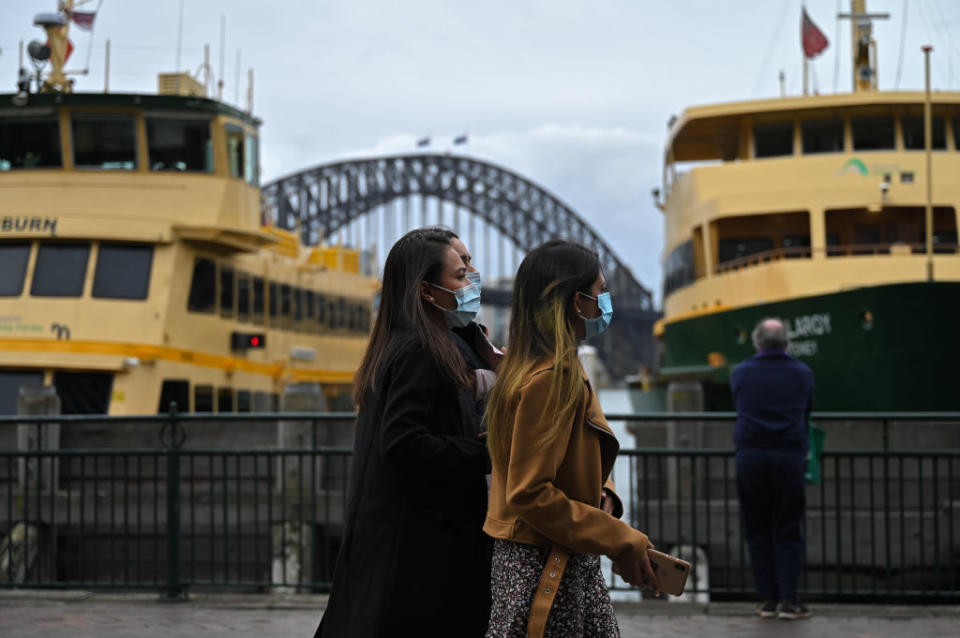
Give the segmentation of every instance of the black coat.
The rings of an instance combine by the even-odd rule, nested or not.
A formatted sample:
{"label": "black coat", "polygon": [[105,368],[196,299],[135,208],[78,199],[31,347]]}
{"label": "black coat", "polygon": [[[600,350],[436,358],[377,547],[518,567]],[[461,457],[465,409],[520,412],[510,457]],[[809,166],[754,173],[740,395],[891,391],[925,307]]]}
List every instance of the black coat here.
{"label": "black coat", "polygon": [[427,351],[408,334],[393,341],[375,382],[375,390],[359,412],[343,542],[337,561],[328,605],[317,635],[326,638],[358,638],[382,636],[483,636],[489,617],[489,539],[482,531],[486,496],[485,473],[490,470],[486,445],[471,432],[474,426],[462,417],[456,388],[444,378]]}

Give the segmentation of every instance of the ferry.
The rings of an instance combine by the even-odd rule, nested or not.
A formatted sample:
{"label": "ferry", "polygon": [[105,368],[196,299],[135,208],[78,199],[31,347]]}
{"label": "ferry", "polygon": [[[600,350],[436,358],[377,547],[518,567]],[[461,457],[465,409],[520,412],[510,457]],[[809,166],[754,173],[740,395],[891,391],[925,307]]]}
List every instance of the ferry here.
{"label": "ferry", "polygon": [[21,71],[15,93],[0,94],[0,414],[16,414],[20,388],[33,384],[55,385],[62,413],[123,415],[166,412],[173,401],[182,412],[263,412],[277,409],[284,388],[293,383],[318,383],[331,406],[349,410],[350,386],[368,340],[378,283],[363,253],[340,245],[304,245],[300,234],[278,228],[261,208],[259,150],[260,121],[252,112],[209,97],[207,87],[186,73],[159,74],[157,95],[75,91],[65,68],[74,1],[60,0],[56,12],[38,15],[34,23],[46,32],[46,42],[34,41],[27,50],[36,66],[50,69],[45,73]]}
{"label": "ferry", "polygon": [[[863,0],[852,1],[850,15],[853,35],[853,93],[797,96],[690,107],[671,123],[665,148],[663,185],[653,194],[665,220],[663,317],[653,329],[661,345],[657,365],[632,386],[635,408],[732,410],[729,380],[734,365],[755,354],[750,334],[759,319],[781,317],[789,330],[791,354],[812,367],[816,382],[816,410],[885,411],[960,410],[960,394],[954,388],[960,354],[960,259],[957,230],[960,199],[960,92],[878,90],[872,20]],[[930,104],[931,146],[926,150],[925,105]]]}

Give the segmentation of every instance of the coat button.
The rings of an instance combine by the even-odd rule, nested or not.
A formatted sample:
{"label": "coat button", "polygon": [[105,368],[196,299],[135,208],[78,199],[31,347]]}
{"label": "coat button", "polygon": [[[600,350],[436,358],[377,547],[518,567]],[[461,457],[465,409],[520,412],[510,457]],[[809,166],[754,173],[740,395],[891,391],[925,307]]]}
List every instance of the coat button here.
{"label": "coat button", "polygon": [[554,572],[550,572],[549,576],[551,577],[549,578],[556,578],[556,573]]}
{"label": "coat button", "polygon": [[546,595],[551,593],[551,590],[548,586],[545,590]]}
{"label": "coat button", "polygon": [[560,558],[558,557],[554,557],[554,561],[558,563],[560,562]]}

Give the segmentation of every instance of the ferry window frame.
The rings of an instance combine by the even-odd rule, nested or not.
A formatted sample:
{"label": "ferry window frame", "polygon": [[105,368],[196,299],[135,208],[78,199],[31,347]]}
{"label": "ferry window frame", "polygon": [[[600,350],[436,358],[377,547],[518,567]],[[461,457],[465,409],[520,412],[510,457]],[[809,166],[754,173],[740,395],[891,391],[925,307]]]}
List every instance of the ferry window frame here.
{"label": "ferry window frame", "polygon": [[266,280],[262,277],[253,276],[252,281],[252,322],[257,325],[263,325],[265,320]]}
{"label": "ferry window frame", "polygon": [[251,315],[251,278],[248,272],[237,270],[236,275],[237,318],[241,322],[249,322]]}
{"label": "ferry window frame", "polygon": [[[814,118],[802,120],[800,124],[802,153],[806,155],[833,153],[842,153],[845,149],[845,123],[843,118],[837,117],[835,118]],[[822,145],[823,139],[818,139],[817,134],[832,129],[830,137],[834,143],[839,142],[838,148],[812,148]]]}
{"label": "ferry window frame", "polygon": [[227,167],[227,175],[232,178],[243,179],[245,168],[245,130],[240,126],[235,124],[227,123],[224,126],[226,149]]}
{"label": "ferry window frame", "polygon": [[[893,115],[879,114],[872,114],[868,115],[854,115],[850,116],[851,140],[853,152],[888,151],[895,151],[897,141],[896,126],[896,119]],[[870,133],[881,129],[881,124],[885,124],[889,121],[889,129],[884,125],[884,139],[875,145],[864,145],[870,138]],[[861,137],[858,144],[858,124],[860,128]],[[889,145],[879,145],[886,144],[889,135]]]}
{"label": "ferry window frame", "polygon": [[[900,119],[903,150],[925,150],[925,125],[923,115],[904,114]],[[931,150],[936,151],[947,151],[946,118],[941,115],[933,115],[931,125]],[[916,142],[912,138],[918,133],[919,138]],[[918,127],[919,131],[911,130]],[[908,134],[908,121],[910,130]]]}
{"label": "ferry window frame", "polygon": [[349,325],[350,307],[347,299],[343,297],[339,297],[337,301],[338,306],[339,324],[340,330],[349,330]]}
{"label": "ferry window frame", "polygon": [[[71,112],[70,119],[70,135],[73,164],[74,168],[82,170],[97,170],[125,172],[138,170],[139,144],[137,129],[137,118],[134,114],[124,113],[111,113],[83,112]],[[128,123],[130,138],[132,145],[129,149],[123,149],[123,153],[130,152],[132,161],[125,160],[101,161],[97,163],[80,162],[82,152],[88,155],[106,152],[101,147],[88,150],[82,150],[78,141],[78,128],[82,129],[88,126],[99,125],[94,131],[90,141],[94,141],[102,147],[106,139],[104,130],[108,124],[116,124],[118,132],[122,127],[124,122]],[[122,164],[115,166],[109,166],[105,164]],[[85,143],[89,140],[81,140]]]}
{"label": "ferry window frame", "polygon": [[52,297],[75,298],[82,297],[84,292],[91,249],[90,242],[41,242],[38,247],[31,280],[30,295],[34,297]]}
{"label": "ferry window frame", "polygon": [[33,247],[32,242],[26,241],[0,242],[0,297],[20,297],[23,292],[25,279]]}
{"label": "ferry window frame", "polygon": [[960,151],[960,115],[953,115],[950,119],[952,131],[953,146],[953,150]]}
{"label": "ferry window frame", "polygon": [[233,318],[236,313],[236,284],[235,269],[231,266],[221,264],[219,270],[219,286],[220,316],[224,318]]}
{"label": "ferry window frame", "polygon": [[[0,116],[0,173],[15,170],[54,169],[63,167],[63,157],[60,132],[60,119],[57,113],[42,113],[17,115],[10,117]],[[41,148],[35,147],[40,151],[36,157],[43,158],[50,152],[51,161],[41,159],[28,165],[26,154],[31,152],[23,138],[28,137],[27,132],[29,128],[48,129],[34,135],[46,138]],[[19,163],[12,161],[18,151],[24,152]]]}
{"label": "ferry window frame", "polygon": [[144,300],[148,298],[154,253],[154,245],[105,242],[101,242],[98,247],[91,297],[103,299],[130,300]]}
{"label": "ferry window frame", "polygon": [[199,384],[194,386],[193,393],[193,412],[198,413],[213,413],[215,404],[214,397],[214,387],[209,384]]}
{"label": "ferry window frame", "polygon": [[[788,121],[760,122],[755,123],[752,130],[753,140],[753,157],[759,159],[778,157],[785,157],[794,155],[795,141],[795,123],[792,119]],[[784,143],[788,140],[788,144]]]}
{"label": "ferry window frame", "polygon": [[[188,294],[187,307],[189,312],[212,314],[217,313],[217,303],[218,299],[217,292],[218,277],[216,260],[207,257],[197,256],[194,261],[191,277],[191,282]],[[202,261],[205,267],[208,263],[211,268],[210,273],[197,273]],[[209,277],[209,281],[205,282],[198,281],[198,274],[204,277]],[[200,287],[203,283],[207,286]]]}
{"label": "ferry window frame", "polygon": [[[214,172],[213,145],[210,119],[193,116],[188,117],[171,114],[144,114],[147,142],[148,164],[150,171],[159,172],[168,172],[209,174]],[[165,151],[175,156],[178,151],[193,151],[184,156],[190,159],[182,168],[175,166],[157,168],[154,155],[157,142],[153,134],[156,125],[170,129],[180,125],[182,130],[187,131],[186,138],[178,148]],[[167,143],[173,139],[172,130],[167,130],[157,137]],[[192,128],[194,133],[202,131],[200,140],[191,140],[188,127]],[[201,142],[199,147],[190,142]]]}
{"label": "ferry window frame", "polygon": [[693,284],[696,280],[695,250],[693,238],[679,244],[669,251],[664,262],[663,296],[666,297],[679,289]]}

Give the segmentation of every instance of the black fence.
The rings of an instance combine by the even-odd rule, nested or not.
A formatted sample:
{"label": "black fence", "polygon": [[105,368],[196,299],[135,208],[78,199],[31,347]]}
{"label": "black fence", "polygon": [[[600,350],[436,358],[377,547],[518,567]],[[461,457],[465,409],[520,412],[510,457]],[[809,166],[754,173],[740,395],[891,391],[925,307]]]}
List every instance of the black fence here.
{"label": "black fence", "polygon": [[[352,449],[328,442],[349,439],[354,415],[345,413],[236,415],[180,415],[133,417],[0,417],[0,587],[67,587],[156,590],[173,599],[198,590],[327,592],[342,533]],[[820,414],[816,421],[828,431],[821,484],[808,486],[806,520],[807,560],[802,587],[806,599],[957,602],[960,595],[960,414]],[[615,471],[628,522],[647,533],[660,549],[684,556],[695,568],[687,589],[694,600],[753,598],[749,560],[741,537],[733,450],[716,442],[729,439],[733,414],[645,414],[607,416],[610,421],[626,421],[643,448],[621,450]],[[629,590],[624,582],[607,572],[612,589]]]}

